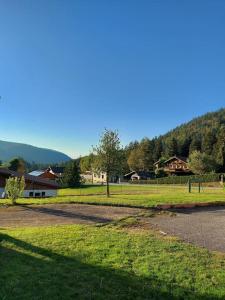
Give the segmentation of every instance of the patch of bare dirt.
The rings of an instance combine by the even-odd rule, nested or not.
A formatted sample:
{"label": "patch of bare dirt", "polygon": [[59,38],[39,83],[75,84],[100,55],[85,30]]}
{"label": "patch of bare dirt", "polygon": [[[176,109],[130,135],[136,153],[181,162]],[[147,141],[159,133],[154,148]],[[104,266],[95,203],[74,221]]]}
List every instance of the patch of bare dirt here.
{"label": "patch of bare dirt", "polygon": [[45,205],[19,205],[12,207],[0,207],[0,227],[7,227],[30,226],[42,226],[64,224],[88,224],[107,223],[127,217],[136,215],[140,213],[145,210],[140,209],[123,207],[116,207],[95,205],[73,204],[49,204]]}

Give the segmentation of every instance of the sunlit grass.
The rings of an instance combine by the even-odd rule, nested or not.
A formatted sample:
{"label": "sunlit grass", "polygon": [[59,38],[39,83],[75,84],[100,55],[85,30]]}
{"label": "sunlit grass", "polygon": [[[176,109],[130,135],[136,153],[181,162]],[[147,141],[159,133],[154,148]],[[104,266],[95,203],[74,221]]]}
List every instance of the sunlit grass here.
{"label": "sunlit grass", "polygon": [[[128,206],[145,207],[153,207],[160,204],[170,204],[204,202],[225,202],[225,191],[221,188],[203,188],[199,194],[197,188],[192,189],[192,193],[188,193],[188,190],[186,186],[141,186],[122,186],[111,186],[111,197],[107,198],[105,194],[105,186],[99,186],[70,189],[60,189],[57,197],[47,198],[27,198],[17,200],[18,204],[36,204],[59,203],[82,203],[91,204],[114,205]],[[9,200],[5,199],[0,202],[1,204],[9,204]]]}
{"label": "sunlit grass", "polygon": [[0,299],[12,300],[17,299],[103,299],[209,299],[225,299],[225,255],[213,254],[206,250],[182,243],[173,238],[163,237],[151,231],[139,231],[123,230],[111,227],[76,226],[66,226],[34,228],[26,228],[6,230],[0,230]]}

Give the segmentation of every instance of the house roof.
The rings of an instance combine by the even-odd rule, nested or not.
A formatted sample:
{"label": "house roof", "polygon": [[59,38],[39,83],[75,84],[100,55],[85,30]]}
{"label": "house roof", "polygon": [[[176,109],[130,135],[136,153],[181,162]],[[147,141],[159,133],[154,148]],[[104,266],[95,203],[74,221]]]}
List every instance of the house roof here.
{"label": "house roof", "polygon": [[53,172],[57,174],[61,174],[64,173],[65,167],[59,167],[55,166],[57,167],[50,167],[50,168]]}
{"label": "house roof", "polygon": [[185,157],[175,155],[171,157],[165,161],[161,162],[161,160],[156,161],[154,164],[155,166],[156,164],[162,162],[160,163],[164,164],[174,159],[178,159],[186,163],[187,162],[187,158]]}
{"label": "house roof", "polygon": [[136,173],[136,171],[132,171],[124,175],[124,177],[130,176]]}
{"label": "house roof", "polygon": [[137,175],[141,177],[143,176],[144,177],[148,177],[149,176],[150,177],[152,173],[153,172],[145,171],[136,171],[138,172],[134,172],[133,175]]}
{"label": "house roof", "polygon": [[56,172],[50,167],[45,170],[35,170],[29,173],[29,175],[36,176],[40,176],[44,174],[45,173],[50,173],[56,177],[59,177],[56,175],[62,172],[58,172],[62,170],[61,169],[59,166],[60,169],[55,169],[58,171]]}
{"label": "house roof", "polygon": [[25,181],[31,182],[34,183],[45,186],[51,187],[57,189],[59,186],[56,182],[45,179],[39,178],[39,177],[28,174],[23,174],[13,171],[10,170],[5,168],[0,168],[0,175],[4,175],[10,177],[19,177],[24,176]]}
{"label": "house roof", "polygon": [[45,172],[42,170],[35,170],[31,172],[28,174],[34,176],[39,176],[43,174]]}
{"label": "house roof", "polygon": [[186,163],[187,162],[187,158],[186,157],[178,156],[175,155],[175,156],[170,157],[169,159],[164,162],[165,163],[166,163],[174,159],[178,159]]}

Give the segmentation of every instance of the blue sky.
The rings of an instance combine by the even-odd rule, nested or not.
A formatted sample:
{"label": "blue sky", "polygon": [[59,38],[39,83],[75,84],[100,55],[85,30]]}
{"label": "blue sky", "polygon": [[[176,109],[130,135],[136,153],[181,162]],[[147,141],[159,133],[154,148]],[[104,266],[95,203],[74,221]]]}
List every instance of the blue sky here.
{"label": "blue sky", "polygon": [[92,145],[96,144],[104,127],[118,129],[123,143],[146,136],[151,137],[162,134],[176,126],[206,112],[225,107],[225,0],[176,1],[158,0],[77,0],[70,1],[48,0],[0,0],[0,96],[0,139],[27,143],[60,150],[74,157],[88,152]]}

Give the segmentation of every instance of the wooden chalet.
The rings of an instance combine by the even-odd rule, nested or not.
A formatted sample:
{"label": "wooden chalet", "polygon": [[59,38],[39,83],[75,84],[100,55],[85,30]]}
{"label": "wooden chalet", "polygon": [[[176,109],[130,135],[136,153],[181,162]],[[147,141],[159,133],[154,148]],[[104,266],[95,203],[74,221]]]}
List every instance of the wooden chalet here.
{"label": "wooden chalet", "polygon": [[159,161],[157,161],[154,165],[156,169],[163,169],[164,171],[165,172],[170,175],[187,175],[191,173],[191,171],[188,166],[187,162],[187,158],[183,157],[174,156],[163,162]]}
{"label": "wooden chalet", "polygon": [[19,177],[24,176],[25,182],[24,198],[25,197],[49,197],[56,196],[57,194],[57,190],[59,187],[57,183],[53,181],[46,179],[40,178],[36,176],[33,176],[29,174],[23,174],[9,170],[4,168],[0,168],[0,198],[4,197],[6,181],[9,177]]}

